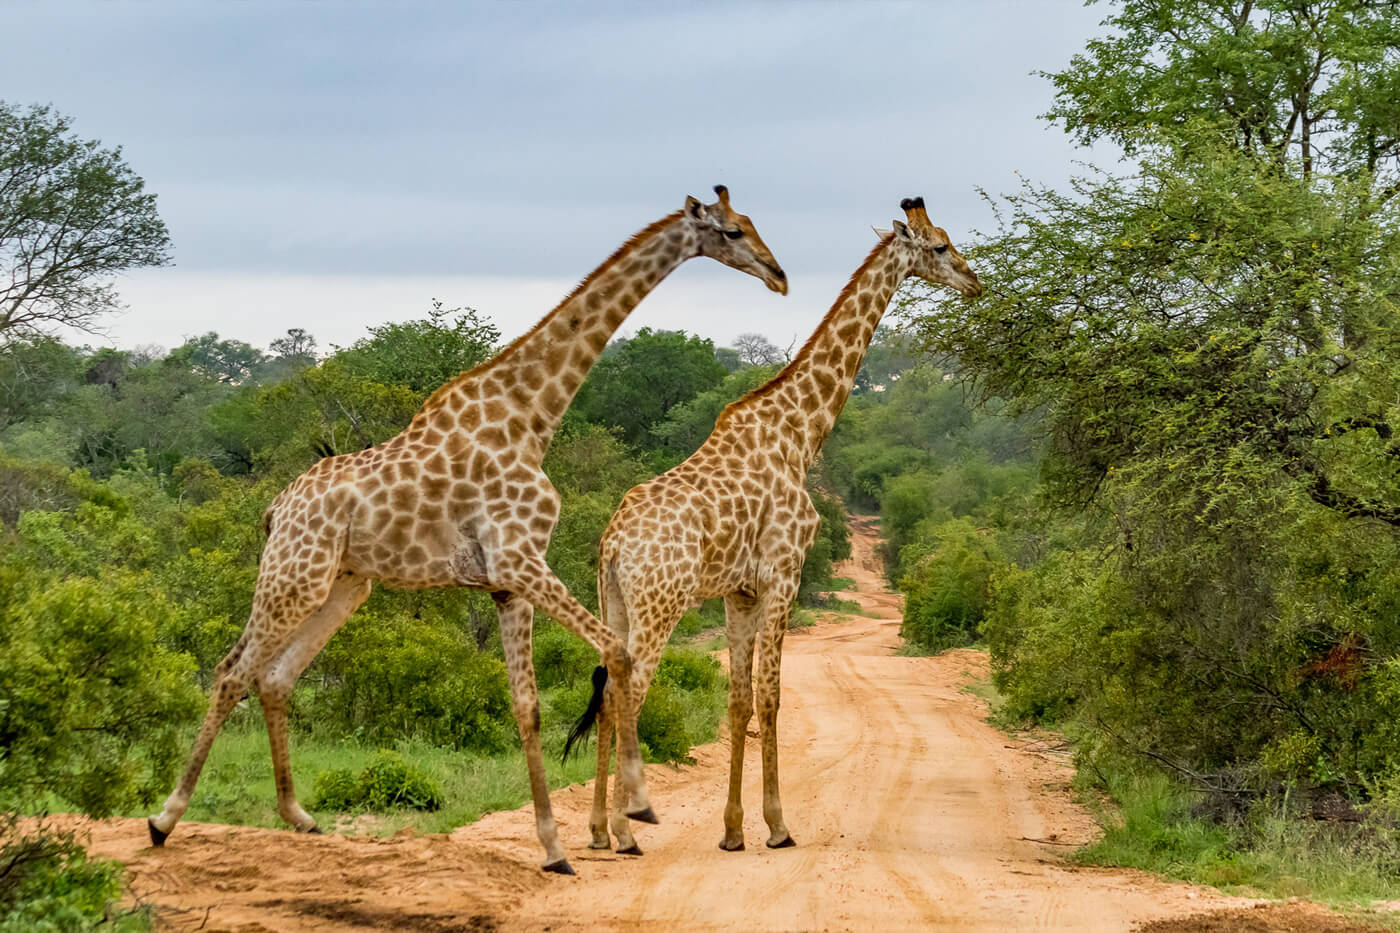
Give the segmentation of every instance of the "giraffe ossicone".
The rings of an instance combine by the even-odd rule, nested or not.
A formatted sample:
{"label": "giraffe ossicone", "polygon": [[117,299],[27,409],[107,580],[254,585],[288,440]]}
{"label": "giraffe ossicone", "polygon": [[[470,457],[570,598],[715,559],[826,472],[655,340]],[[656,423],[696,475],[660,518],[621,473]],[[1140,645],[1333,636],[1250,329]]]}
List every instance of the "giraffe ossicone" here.
{"label": "giraffe ossicone", "polygon": [[[686,609],[707,598],[724,598],[730,658],[729,725],[731,764],[723,850],[744,849],[740,795],[747,724],[754,711],[754,653],[757,646],[757,710],[760,718],[765,818],[770,830],[769,848],[794,845],[783,818],[778,788],[776,731],[781,645],[805,558],[821,522],[806,490],[806,475],[844,405],[877,326],[898,286],[911,275],[951,287],[971,298],[981,294],[981,283],[944,232],[929,220],[922,198],[903,200],[906,221],[895,221],[857,270],[798,355],[770,381],[724,409],[706,442],[682,464],[628,491],[600,541],[598,596],[602,621],[626,644],[634,666],[630,692],[607,683],[598,719],[597,779],[590,823],[593,848],[610,848],[610,829],[620,852],[640,854],[625,814],[631,789],[620,768],[610,819],[607,807],[607,774],[613,730],[623,742],[675,625]],[[585,718],[574,727],[580,735],[592,724]]]}
{"label": "giraffe ossicone", "polygon": [[[561,501],[540,467],[547,447],[572,399],[609,339],[636,305],[677,266],[702,255],[761,279],[771,290],[786,294],[787,278],[749,219],[731,208],[727,191],[718,186],[719,201],[707,205],[690,196],[682,207],[633,236],[536,325],[491,360],[460,374],[431,395],[403,432],[374,448],[321,460],[277,495],[263,516],[266,536],[249,622],[232,649],[215,669],[209,709],[181,779],[160,813],[148,821],[152,843],[161,846],[187,808],[209,750],[228,713],[251,686],[257,687],[268,729],[280,816],[300,832],[315,832],[316,824],[294,796],[286,719],[293,683],[366,597],[375,581],[402,588],[471,587],[491,592],[497,605],[516,718],[528,767],[538,833],[550,872],[571,873],[550,809],[539,734],[539,709],[531,651],[532,616],[536,606],[597,648],[618,690],[618,703],[629,704],[632,663],[623,642],[574,599],[544,560]],[[618,755],[634,818],[655,822],[646,794],[634,722],[620,733]]]}

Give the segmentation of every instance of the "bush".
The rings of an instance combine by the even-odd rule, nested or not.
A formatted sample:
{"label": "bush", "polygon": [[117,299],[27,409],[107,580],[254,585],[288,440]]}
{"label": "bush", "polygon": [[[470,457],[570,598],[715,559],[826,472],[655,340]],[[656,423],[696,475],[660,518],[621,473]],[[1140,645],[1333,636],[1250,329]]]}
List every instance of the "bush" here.
{"label": "bush", "polygon": [[686,726],[685,692],[667,683],[653,682],[638,717],[637,729],[645,760],[652,762],[689,762],[691,742]]}
{"label": "bush", "polygon": [[542,690],[560,686],[572,688],[579,681],[588,682],[592,670],[599,663],[598,654],[585,642],[557,623],[549,622],[539,626],[534,633],[533,652],[537,685]]}
{"label": "bush", "polygon": [[356,776],[348,769],[335,769],[317,774],[312,804],[312,809],[340,811],[363,809],[378,811],[402,808],[430,811],[440,810],[444,797],[439,786],[396,752],[382,751]]}
{"label": "bush", "polygon": [[406,594],[377,593],[341,630],[319,657],[305,678],[317,687],[303,708],[299,703],[298,720],[304,715],[316,728],[373,742],[397,740],[411,735],[433,745],[495,753],[508,747],[513,722],[507,672],[502,660],[479,650],[460,624],[437,616],[426,604],[410,616],[393,604],[404,599]]}
{"label": "bush", "polygon": [[11,816],[0,829],[0,933],[74,933],[98,929],[120,931],[150,930],[149,918],[144,910],[115,915],[111,908],[121,895],[122,868],[117,862],[91,860],[71,834],[57,833],[41,828],[22,833]]}
{"label": "bush", "polygon": [[317,773],[310,807],[315,810],[325,810],[342,812],[357,809],[363,801],[364,794],[356,775],[351,769],[333,769]]}
{"label": "bush", "polygon": [[704,601],[700,607],[686,612],[679,621],[672,633],[670,641],[674,643],[696,636],[700,633],[717,627],[722,628],[726,622],[725,612],[722,599],[710,599]]}
{"label": "bush", "polygon": [[654,684],[663,684],[687,691],[703,690],[708,691],[714,689],[723,679],[722,665],[713,655],[703,651],[672,647],[665,652],[654,675]]}
{"label": "bush", "polygon": [[935,652],[972,643],[976,638],[988,604],[992,577],[1001,562],[990,532],[979,528],[965,518],[944,523],[935,529],[932,540],[905,548],[901,563],[911,569],[900,579],[899,588],[906,595],[901,635],[922,652]]}
{"label": "bush", "polygon": [[844,506],[839,499],[828,495],[809,484],[808,489],[814,506],[821,518],[821,524],[817,537],[805,558],[798,590],[797,601],[804,605],[814,605],[823,590],[830,588],[832,568],[835,562],[849,558],[851,554],[850,535]]}
{"label": "bush", "polygon": [[104,573],[100,579],[70,578],[55,582],[0,565],[0,706],[0,795],[10,806],[22,806],[50,793],[94,816],[152,803],[169,785],[186,747],[186,728],[203,706],[190,657],[160,648],[156,634],[173,616],[173,608],[138,577],[116,571]]}

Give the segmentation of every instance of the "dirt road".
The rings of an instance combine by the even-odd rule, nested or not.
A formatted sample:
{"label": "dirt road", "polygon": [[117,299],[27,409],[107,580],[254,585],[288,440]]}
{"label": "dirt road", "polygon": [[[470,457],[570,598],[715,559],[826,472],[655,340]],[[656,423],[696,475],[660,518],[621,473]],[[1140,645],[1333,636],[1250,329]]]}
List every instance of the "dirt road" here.
{"label": "dirt road", "polygon": [[93,849],[129,862],[138,896],[161,907],[162,923],[172,930],[269,931],[392,929],[443,933],[462,930],[1129,930],[1138,922],[1238,903],[1209,890],[1163,883],[1139,873],[1073,868],[1059,857],[1092,836],[1095,824],[1067,793],[1068,763],[1032,743],[1009,738],[986,724],[984,703],[964,688],[985,675],[985,656],[968,650],[930,659],[897,657],[898,597],[886,592],[873,551],[876,529],[866,522],[856,526],[855,559],[838,571],[858,581],[852,593],[874,617],[825,622],[788,635],[783,666],[783,704],[779,725],[784,810],[797,848],[765,849],[757,739],[751,736],[745,792],[747,851],[720,852],[728,750],[725,741],[696,750],[697,764],[681,770],[654,766],[647,772],[662,825],[636,827],[643,858],[586,850],[590,787],[575,786],[554,794],[556,813],[578,877],[544,876],[536,867],[539,856],[529,809],[493,814],[450,835],[394,838],[309,837],[258,829],[184,824],[165,850],[148,849],[141,821],[109,821],[93,826]]}

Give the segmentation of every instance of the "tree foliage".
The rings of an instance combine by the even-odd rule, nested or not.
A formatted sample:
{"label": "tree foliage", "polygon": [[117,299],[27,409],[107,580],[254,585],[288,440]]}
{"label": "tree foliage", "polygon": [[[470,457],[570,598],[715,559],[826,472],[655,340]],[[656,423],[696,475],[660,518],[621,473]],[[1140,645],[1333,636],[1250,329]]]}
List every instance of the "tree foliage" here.
{"label": "tree foliage", "polygon": [[726,374],[724,366],[717,361],[712,341],[677,331],[657,331],[643,327],[633,338],[617,341],[591,371],[574,402],[572,417],[619,428],[624,441],[633,445],[651,447],[657,445],[652,427],[662,421],[674,407],[719,384]]}
{"label": "tree foliage", "polygon": [[93,330],[99,317],[119,307],[111,277],[129,269],[166,264],[170,238],[156,211],[156,196],[145,191],[143,180],[124,163],[120,149],[105,149],[95,140],[82,140],[72,132],[71,120],[43,106],[22,108],[0,102],[0,341],[43,334],[59,325],[85,330]]}
{"label": "tree foliage", "polygon": [[1013,412],[1033,413],[1046,436],[1045,490],[1070,532],[1023,567],[994,575],[985,624],[999,678],[1016,712],[1046,718],[1071,717],[1087,735],[1086,752],[1155,764],[1219,792],[1256,793],[1279,785],[1358,795],[1367,782],[1400,771],[1395,732],[1395,550],[1400,540],[1400,449],[1394,444],[1400,365],[1400,219],[1396,212],[1396,86],[1400,9],[1393,4],[1306,0],[1122,0],[1107,21],[1112,30],[1051,78],[1059,94],[1050,117],[1084,142],[1109,139],[1135,160],[1117,174],[1090,169],[1063,192],[1029,182],[993,204],[999,227],[969,252],[988,292],[975,304],[924,296],[918,331],[927,349],[955,360],[979,398],[1008,398]]}

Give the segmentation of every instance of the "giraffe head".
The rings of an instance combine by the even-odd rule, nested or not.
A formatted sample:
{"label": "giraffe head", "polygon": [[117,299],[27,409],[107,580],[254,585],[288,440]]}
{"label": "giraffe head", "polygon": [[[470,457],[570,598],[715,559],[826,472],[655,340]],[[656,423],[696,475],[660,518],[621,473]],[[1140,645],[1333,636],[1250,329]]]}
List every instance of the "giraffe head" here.
{"label": "giraffe head", "polygon": [[982,294],[982,287],[977,277],[961,254],[952,244],[945,230],[934,225],[928,217],[922,197],[904,199],[900,205],[907,215],[908,223],[894,220],[891,246],[902,251],[908,258],[908,274],[919,276],[932,283],[948,285],[968,297],[976,297]]}
{"label": "giraffe head", "polygon": [[719,198],[715,204],[705,205],[693,197],[687,196],[683,213],[683,222],[691,224],[698,233],[699,255],[711,257],[738,270],[758,277],[772,290],[785,295],[788,290],[787,278],[748,217],[733,210],[730,205],[728,190],[724,185],[716,185],[714,189]]}

